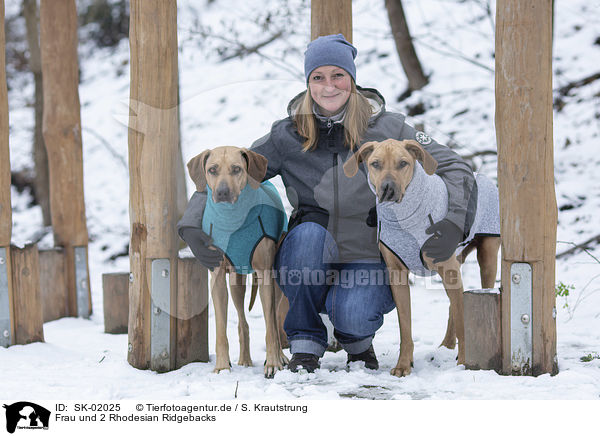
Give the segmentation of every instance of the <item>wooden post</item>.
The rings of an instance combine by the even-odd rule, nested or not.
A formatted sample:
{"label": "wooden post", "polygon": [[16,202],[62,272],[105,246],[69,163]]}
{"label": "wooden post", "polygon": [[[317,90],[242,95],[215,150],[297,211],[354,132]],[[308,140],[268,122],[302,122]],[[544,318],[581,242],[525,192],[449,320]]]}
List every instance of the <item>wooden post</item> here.
{"label": "wooden post", "polygon": [[320,36],[332,34],[342,33],[348,42],[352,43],[352,4],[351,0],[311,0],[311,41]]}
{"label": "wooden post", "polygon": [[177,350],[176,367],[178,368],[195,361],[207,362],[209,358],[208,347],[208,277],[207,270],[194,258],[180,258],[178,263],[177,318]]}
{"label": "wooden post", "polygon": [[129,296],[129,273],[110,273],[102,275],[103,291],[104,321],[105,333],[116,334],[128,333]]}
{"label": "wooden post", "polygon": [[55,244],[64,248],[65,258],[65,278],[69,299],[69,315],[88,317],[91,313],[91,296],[89,286],[89,269],[87,260],[88,244],[84,199],[80,107],[78,91],[77,16],[74,0],[41,0],[40,9],[40,24],[44,106],[43,121],[43,134],[48,154],[50,181],[51,212]]}
{"label": "wooden post", "polygon": [[177,6],[175,0],[132,0],[130,6],[130,33],[131,71],[129,143],[130,189],[130,220],[131,226],[130,261],[134,281],[130,284],[129,337],[128,363],[137,368],[165,371],[175,369],[176,325],[175,318],[177,279],[176,189],[175,164],[178,140],[177,105]]}
{"label": "wooden post", "polygon": [[30,244],[21,249],[11,245],[11,259],[13,275],[13,289],[19,290],[14,295],[14,307],[15,335],[13,340],[13,344],[25,344],[44,341],[43,328],[43,317],[40,291],[38,250],[36,245]]}
{"label": "wooden post", "polygon": [[13,342],[14,334],[13,291],[10,245],[12,232],[11,185],[11,178],[9,148],[9,118],[5,61],[4,0],[0,0],[0,344],[7,346]]}
{"label": "wooden post", "polygon": [[481,289],[479,290],[468,290],[464,292],[464,308],[465,320],[464,324],[465,334],[465,368],[475,370],[494,370],[500,373],[502,369],[501,313],[501,301],[499,289]]}
{"label": "wooden post", "polygon": [[[496,28],[496,121],[498,152],[498,174],[500,202],[502,244],[502,295],[503,373],[528,374],[557,373],[555,305],[555,263],[557,212],[554,184],[553,164],[552,75],[551,63],[552,47],[552,0],[525,2],[518,0],[498,0]],[[511,346],[511,335],[526,333],[530,323],[531,327],[530,362],[520,360]],[[518,311],[510,313],[513,306],[519,307]],[[522,290],[531,287],[531,293]]]}
{"label": "wooden post", "polygon": [[65,279],[65,261],[64,250],[60,248],[39,251],[39,259],[40,271],[39,273],[44,322],[47,322],[69,316],[69,301]]}

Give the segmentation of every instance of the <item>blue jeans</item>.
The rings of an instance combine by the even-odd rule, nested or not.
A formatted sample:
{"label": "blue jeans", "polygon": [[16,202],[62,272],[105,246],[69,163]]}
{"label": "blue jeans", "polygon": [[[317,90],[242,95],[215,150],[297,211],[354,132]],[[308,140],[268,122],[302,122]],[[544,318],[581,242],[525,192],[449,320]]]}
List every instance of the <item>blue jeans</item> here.
{"label": "blue jeans", "polygon": [[310,353],[322,357],[327,347],[327,331],[319,313],[327,313],[334,327],[334,335],[346,351],[351,354],[358,354],[369,349],[375,333],[383,324],[383,315],[393,310],[395,306],[389,285],[387,268],[383,262],[369,263],[364,262],[342,263],[337,262],[338,249],[332,236],[325,228],[315,223],[307,222],[298,225],[291,230],[284,240],[276,256],[274,267],[278,284],[289,301],[289,309],[284,325],[292,353]]}

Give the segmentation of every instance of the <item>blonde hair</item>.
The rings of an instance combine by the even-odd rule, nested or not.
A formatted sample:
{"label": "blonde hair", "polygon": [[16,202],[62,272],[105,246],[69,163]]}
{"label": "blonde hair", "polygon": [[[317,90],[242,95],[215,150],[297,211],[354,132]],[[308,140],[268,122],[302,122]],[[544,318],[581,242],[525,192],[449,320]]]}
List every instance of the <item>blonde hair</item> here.
{"label": "blonde hair", "polygon": [[[372,107],[369,102],[357,89],[354,81],[352,81],[350,95],[347,103],[346,113],[344,117],[343,123],[345,130],[345,136],[344,145],[353,151],[361,139],[368,126],[369,119],[373,113]],[[318,122],[313,112],[313,107],[314,101],[311,95],[309,86],[301,103],[294,117],[294,121],[298,132],[305,140],[302,146],[304,152],[311,151],[317,146],[318,138]]]}

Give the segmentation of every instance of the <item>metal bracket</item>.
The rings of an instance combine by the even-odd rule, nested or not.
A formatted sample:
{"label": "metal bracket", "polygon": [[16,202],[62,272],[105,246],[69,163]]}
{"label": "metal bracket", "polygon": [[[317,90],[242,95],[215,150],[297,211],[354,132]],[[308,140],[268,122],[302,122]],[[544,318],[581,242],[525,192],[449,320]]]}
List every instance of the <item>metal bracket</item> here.
{"label": "metal bracket", "polygon": [[150,348],[151,360],[151,369],[161,371],[165,371],[170,370],[170,315],[171,311],[170,302],[170,279],[171,271],[169,259],[152,259],[151,274],[152,279],[151,284],[151,344]]}
{"label": "metal bracket", "polygon": [[78,317],[90,319],[89,306],[89,292],[87,276],[87,260],[86,247],[74,247],[75,259],[75,275],[76,285],[77,307],[77,311]]}
{"label": "metal bracket", "polygon": [[532,369],[532,269],[530,264],[526,263],[512,263],[510,271],[510,278],[511,282],[510,289],[511,321],[511,366],[513,375],[532,375]]}
{"label": "metal bracket", "polygon": [[10,346],[12,341],[11,334],[10,305],[9,294],[8,277],[7,252],[6,248],[0,248],[0,347],[6,347]]}

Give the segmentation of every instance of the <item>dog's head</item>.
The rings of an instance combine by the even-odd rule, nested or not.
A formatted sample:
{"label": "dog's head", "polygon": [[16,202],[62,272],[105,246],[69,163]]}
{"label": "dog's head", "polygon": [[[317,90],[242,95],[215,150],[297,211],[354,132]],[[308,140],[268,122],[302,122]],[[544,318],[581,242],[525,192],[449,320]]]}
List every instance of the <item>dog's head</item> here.
{"label": "dog's head", "polygon": [[249,184],[252,188],[257,189],[265,176],[267,168],[267,159],[261,155],[250,150],[236,147],[225,146],[205,151],[191,159],[187,164],[189,173],[196,186],[197,192],[205,192],[207,184],[211,189],[214,202],[224,202],[235,203],[241,191]]}
{"label": "dog's head", "polygon": [[420,161],[427,174],[432,175],[437,168],[437,162],[420,144],[413,140],[406,140],[402,141],[391,139],[380,142],[368,142],[363,145],[343,166],[345,176],[352,177],[357,173],[359,163],[364,162],[368,170],[369,178],[376,190],[376,194],[380,202],[390,201],[395,202],[401,202],[408,185],[412,179],[416,160]]}

